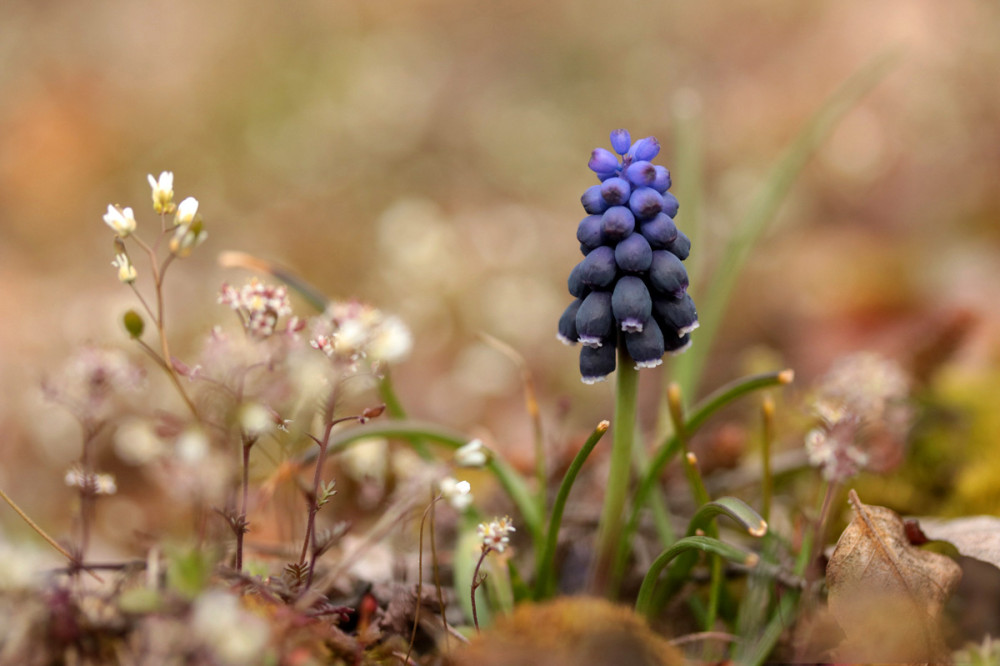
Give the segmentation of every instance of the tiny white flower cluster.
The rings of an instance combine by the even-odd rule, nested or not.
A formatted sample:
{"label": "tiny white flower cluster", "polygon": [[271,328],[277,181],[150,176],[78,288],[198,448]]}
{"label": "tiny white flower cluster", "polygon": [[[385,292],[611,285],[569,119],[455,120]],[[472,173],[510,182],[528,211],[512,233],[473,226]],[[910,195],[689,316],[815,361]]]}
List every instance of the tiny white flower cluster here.
{"label": "tiny white flower cluster", "polygon": [[482,542],[482,546],[484,550],[494,550],[501,553],[506,549],[510,539],[509,535],[516,531],[511,520],[507,515],[502,518],[496,518],[489,523],[482,523],[478,525],[477,532]]}
{"label": "tiny white flower cluster", "polygon": [[825,479],[839,482],[854,476],[870,465],[875,466],[865,444],[875,432],[888,435],[890,439],[901,440],[908,429],[913,411],[907,403],[909,383],[904,372],[895,362],[873,353],[858,353],[841,358],[821,380],[810,406],[821,422],[805,436],[805,447],[810,464],[820,469]]}
{"label": "tiny white flower cluster", "polygon": [[80,488],[86,492],[98,495],[114,495],[117,491],[117,486],[113,475],[109,474],[95,473],[86,473],[78,466],[74,466],[67,471],[65,475],[64,480],[67,486]]}
{"label": "tiny white flower cluster", "polygon": [[446,477],[440,481],[439,487],[442,497],[448,501],[456,511],[463,511],[470,506],[473,500],[470,483],[464,480],[460,481],[452,477]]}
{"label": "tiny white flower cluster", "polygon": [[[228,306],[238,313],[246,330],[254,337],[265,338],[273,335],[279,317],[291,315],[292,311],[289,300],[286,287],[264,284],[255,277],[238,290],[226,283],[223,284],[218,299],[219,303]],[[299,330],[303,325],[296,317],[288,324],[288,330]]]}
{"label": "tiny white flower cluster", "polygon": [[375,308],[358,302],[332,303],[323,315],[317,319],[316,329],[310,343],[312,347],[324,352],[328,357],[345,359],[352,363],[367,359],[374,362],[396,363],[406,358],[412,346],[412,337],[408,328],[398,317],[387,315]]}
{"label": "tiny white flower cluster", "polygon": [[[199,202],[193,197],[188,197],[175,206],[173,202],[173,173],[164,171],[155,179],[151,173],[147,177],[150,186],[154,211],[162,215],[176,212],[174,220],[175,231],[169,242],[170,252],[179,257],[186,257],[207,238],[201,217],[198,213]],[[120,242],[135,232],[137,224],[133,209],[110,204],[103,217],[104,221],[117,235],[121,249],[112,264],[118,271],[119,280],[126,284],[131,284],[136,280],[137,272],[124,249],[124,245]]]}

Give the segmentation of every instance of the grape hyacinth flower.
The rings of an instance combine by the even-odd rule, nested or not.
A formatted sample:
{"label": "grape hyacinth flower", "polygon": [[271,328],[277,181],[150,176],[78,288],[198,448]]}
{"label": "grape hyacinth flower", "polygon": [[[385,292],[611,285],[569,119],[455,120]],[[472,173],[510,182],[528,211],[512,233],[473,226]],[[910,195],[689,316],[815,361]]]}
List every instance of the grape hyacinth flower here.
{"label": "grape hyacinth flower", "polygon": [[668,191],[672,183],[668,169],[651,163],[659,151],[659,142],[651,136],[632,142],[628,132],[621,128],[611,133],[612,152],[599,147],[593,151],[588,165],[602,183],[587,188],[580,200],[587,215],[578,225],[577,236],[584,259],[569,273],[569,293],[576,299],[567,307],[559,321],[558,338],[566,344],[581,343],[580,370],[584,383],[603,381],[616,367],[616,350],[622,346],[637,369],[659,366],[665,353],[679,354],[690,345],[690,332],[699,326],[695,306],[687,292],[688,276],[682,263],[690,252],[690,241],[674,222],[678,207],[676,198]]}

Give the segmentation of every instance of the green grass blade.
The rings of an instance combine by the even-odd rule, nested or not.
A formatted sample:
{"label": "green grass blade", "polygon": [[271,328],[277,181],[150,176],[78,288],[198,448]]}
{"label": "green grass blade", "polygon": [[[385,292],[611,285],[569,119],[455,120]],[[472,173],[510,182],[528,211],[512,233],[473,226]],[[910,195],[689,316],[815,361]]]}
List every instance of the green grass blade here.
{"label": "green grass blade", "polygon": [[773,167],[751,203],[746,215],[734,231],[719,261],[711,282],[706,289],[699,305],[700,328],[694,345],[684,354],[678,357],[674,365],[674,379],[681,385],[685,395],[694,395],[706,361],[736,282],[754,246],[772,221],[795,181],[809,160],[845,115],[850,110],[885,77],[898,59],[898,50],[893,49],[879,55],[846,80],[825,102],[806,124]]}
{"label": "green grass blade", "polygon": [[598,425],[575,457],[565,474],[554,501],[548,526],[544,548],[539,551],[537,575],[535,585],[535,599],[540,600],[553,594],[555,587],[554,561],[562,515],[572,487],[583,465],[597,444],[609,428],[609,422],[605,420]]}

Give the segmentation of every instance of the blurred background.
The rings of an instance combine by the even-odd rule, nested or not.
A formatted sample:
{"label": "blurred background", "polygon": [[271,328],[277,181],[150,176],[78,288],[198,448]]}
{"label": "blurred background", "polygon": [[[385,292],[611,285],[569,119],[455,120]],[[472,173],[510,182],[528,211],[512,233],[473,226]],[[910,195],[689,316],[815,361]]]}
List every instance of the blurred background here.
{"label": "blurred background", "polygon": [[[0,248],[0,484],[36,516],[59,522],[72,495],[61,476],[80,449],[73,421],[39,398],[39,383],[83,343],[129,345],[118,321],[134,296],[116,280],[110,231],[100,219],[110,202],[134,207],[141,229],[155,229],[146,174],[174,171],[176,199],[198,197],[210,237],[168,280],[168,319],[176,355],[191,358],[208,328],[233,316],[215,301],[222,280],[242,284],[246,274],[216,265],[220,251],[240,250],[285,264],[336,299],[358,298],[404,318],[416,336],[412,356],[394,372],[399,395],[413,415],[468,430],[527,466],[532,442],[517,367],[478,337],[484,331],[517,348],[533,373],[551,441],[568,449],[612,410],[611,385],[582,386],[575,352],[555,341],[556,321],[567,303],[565,276],[578,259],[579,195],[596,180],[586,167],[588,156],[618,126],[659,139],[677,191],[701,191],[692,290],[711,276],[721,248],[785,147],[830,94],[853,73],[890,48],[901,54],[886,78],[848,113],[806,168],[746,268],[711,353],[700,393],[748,372],[793,367],[803,389],[844,353],[873,348],[908,364],[931,343],[946,342],[935,378],[938,400],[954,407],[954,421],[939,436],[986,489],[1000,471],[973,463],[991,459],[1000,427],[996,290],[1000,278],[1000,4],[982,1],[765,0],[755,3],[410,0],[386,1],[67,3],[8,0],[0,5]],[[645,373],[644,421],[653,428],[658,388],[669,368]],[[691,174],[673,167],[682,138],[695,155]],[[984,503],[953,504],[953,511],[1000,509],[996,489]],[[690,232],[686,204],[682,197],[678,226]]]}

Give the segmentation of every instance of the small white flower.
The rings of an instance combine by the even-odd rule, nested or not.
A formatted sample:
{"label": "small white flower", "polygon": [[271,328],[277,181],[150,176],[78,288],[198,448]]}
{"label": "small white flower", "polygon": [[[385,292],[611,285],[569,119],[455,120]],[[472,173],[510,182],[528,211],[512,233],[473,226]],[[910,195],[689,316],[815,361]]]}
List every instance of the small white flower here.
{"label": "small white flower", "polygon": [[118,236],[122,238],[126,237],[136,229],[136,221],[132,210],[129,206],[121,209],[113,205],[108,205],[108,211],[103,217],[106,224],[113,229]]}
{"label": "small white flower", "polygon": [[177,226],[174,234],[170,241],[169,247],[171,252],[181,258],[189,256],[191,252],[207,238],[207,233],[204,229],[200,220],[190,224]]}
{"label": "small white flower", "polygon": [[175,220],[175,225],[190,225],[194,220],[198,210],[199,202],[193,197],[187,197],[178,204]]}
{"label": "small white flower", "polygon": [[488,453],[480,439],[474,439],[456,450],[454,457],[455,464],[460,467],[471,468],[479,468],[484,466],[488,460]]}
{"label": "small white flower", "polygon": [[473,498],[471,491],[471,486],[468,481],[459,481],[451,477],[446,477],[440,481],[439,488],[442,496],[458,511],[463,511],[471,505]]}
{"label": "small white flower", "polygon": [[506,516],[502,518],[495,519],[489,523],[482,523],[477,526],[477,532],[482,541],[483,548],[493,550],[502,553],[506,548],[509,543],[509,534],[516,531],[510,518]]}
{"label": "small white flower", "polygon": [[168,213],[173,211],[174,207],[172,201],[174,193],[173,190],[173,173],[165,171],[160,174],[159,179],[155,179],[150,173],[148,176],[148,181],[151,187],[153,204],[154,210],[158,213]]}
{"label": "small white flower", "polygon": [[137,278],[137,272],[135,268],[131,263],[129,258],[126,254],[122,253],[117,255],[111,264],[118,269],[118,279],[125,284],[132,284]]}

